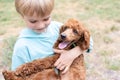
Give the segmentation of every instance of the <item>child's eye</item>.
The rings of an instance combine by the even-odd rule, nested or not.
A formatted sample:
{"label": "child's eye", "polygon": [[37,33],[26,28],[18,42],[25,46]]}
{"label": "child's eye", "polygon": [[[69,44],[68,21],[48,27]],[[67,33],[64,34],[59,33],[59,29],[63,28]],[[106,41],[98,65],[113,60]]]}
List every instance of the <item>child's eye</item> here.
{"label": "child's eye", "polygon": [[28,22],[32,23],[36,23],[37,21],[38,20],[35,20],[31,21]]}
{"label": "child's eye", "polygon": [[42,20],[44,21],[48,21],[50,19],[48,18],[44,19]]}

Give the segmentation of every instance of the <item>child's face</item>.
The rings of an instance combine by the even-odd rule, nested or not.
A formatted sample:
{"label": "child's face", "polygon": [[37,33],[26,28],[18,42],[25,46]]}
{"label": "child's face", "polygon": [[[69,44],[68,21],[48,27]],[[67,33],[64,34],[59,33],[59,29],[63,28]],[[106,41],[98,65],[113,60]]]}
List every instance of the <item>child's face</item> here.
{"label": "child's face", "polygon": [[50,15],[48,15],[44,17],[41,18],[36,16],[37,15],[32,15],[34,16],[23,16],[23,20],[24,19],[27,26],[29,28],[33,30],[38,33],[40,33],[44,31],[45,31],[46,27],[47,28],[51,21],[51,19]]}

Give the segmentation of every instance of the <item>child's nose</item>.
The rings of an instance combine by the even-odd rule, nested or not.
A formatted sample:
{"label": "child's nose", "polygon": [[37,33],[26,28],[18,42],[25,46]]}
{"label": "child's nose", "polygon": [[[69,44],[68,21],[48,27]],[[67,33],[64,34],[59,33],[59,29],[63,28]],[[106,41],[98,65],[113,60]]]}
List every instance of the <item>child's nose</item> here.
{"label": "child's nose", "polygon": [[38,26],[41,28],[45,26],[44,23],[41,22],[41,24],[40,22]]}

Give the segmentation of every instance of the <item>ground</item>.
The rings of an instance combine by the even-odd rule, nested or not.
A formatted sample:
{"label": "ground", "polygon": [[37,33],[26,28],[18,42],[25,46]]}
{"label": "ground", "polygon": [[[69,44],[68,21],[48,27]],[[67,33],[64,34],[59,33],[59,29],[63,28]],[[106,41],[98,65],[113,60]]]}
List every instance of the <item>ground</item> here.
{"label": "ground", "polygon": [[[95,32],[94,33],[96,34],[92,34],[94,41],[94,47],[92,52],[90,53],[85,53],[85,59],[87,71],[87,79],[85,80],[119,80],[120,78],[118,75],[120,75],[120,73],[119,69],[117,70],[116,71],[118,65],[119,68],[120,62],[119,64],[120,60],[120,55],[118,53],[120,52],[119,47],[120,49],[120,37],[119,39],[120,34],[120,30],[116,30],[112,32],[106,31],[106,34],[103,35],[101,30],[105,30],[104,31],[109,29],[109,26],[120,26],[120,23],[118,23],[111,21],[100,21],[99,19],[93,18],[95,19],[92,19],[84,21],[87,25],[92,26],[91,28],[96,30],[100,30]],[[19,29],[14,31],[13,29],[10,30],[15,32],[16,35],[19,31]],[[0,43],[1,43],[3,38],[8,36],[8,34],[6,33],[7,35],[4,35],[1,39]],[[101,40],[105,38],[105,43],[101,43]],[[94,38],[96,37],[100,39],[95,40]],[[11,34],[9,32],[9,35],[11,35],[15,36],[11,33]],[[1,69],[3,69],[3,67],[1,64]],[[90,24],[93,23],[95,24]],[[104,38],[102,38],[103,36]],[[112,24],[109,24],[110,23]],[[5,69],[5,66],[4,67]]]}
{"label": "ground", "polygon": [[[91,53],[85,53],[85,62],[86,66],[87,74],[86,80],[119,80],[120,78],[120,54],[120,29],[120,14],[119,16],[120,10],[120,1],[118,0],[73,0],[56,0],[55,5],[56,3],[53,13],[52,17],[53,19],[64,23],[68,18],[75,18],[79,20],[90,30],[92,38],[93,38],[94,42],[94,47]],[[17,36],[25,24],[23,23],[22,19],[16,12],[14,8],[13,1],[14,0],[1,0],[0,3],[0,52],[0,73],[3,69],[10,68],[11,58],[8,58],[8,54],[4,52],[1,51],[6,48],[4,40],[6,40],[10,41],[10,44],[6,46],[11,46],[11,43],[13,43],[9,37],[12,37]],[[2,75],[0,75],[0,80],[4,80],[2,77]],[[12,52],[12,50],[10,49],[6,50],[10,52]],[[10,8],[8,11],[8,7]],[[5,60],[4,58],[5,56]]]}

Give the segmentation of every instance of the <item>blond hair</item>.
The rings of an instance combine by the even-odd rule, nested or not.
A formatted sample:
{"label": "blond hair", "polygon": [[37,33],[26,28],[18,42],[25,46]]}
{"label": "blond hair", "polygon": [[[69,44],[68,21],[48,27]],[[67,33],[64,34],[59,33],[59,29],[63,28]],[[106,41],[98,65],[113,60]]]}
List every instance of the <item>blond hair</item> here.
{"label": "blond hair", "polygon": [[32,16],[33,16],[33,15],[35,12],[37,16],[42,17],[43,17],[50,14],[53,9],[54,5],[54,0],[15,0],[15,5],[17,12],[23,16],[25,15]]}

